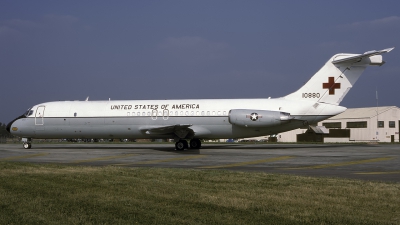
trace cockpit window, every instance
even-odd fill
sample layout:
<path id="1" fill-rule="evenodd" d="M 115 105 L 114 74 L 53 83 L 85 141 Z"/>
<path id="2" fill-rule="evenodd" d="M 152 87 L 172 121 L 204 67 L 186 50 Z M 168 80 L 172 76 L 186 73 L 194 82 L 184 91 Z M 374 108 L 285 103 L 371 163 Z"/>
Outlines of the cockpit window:
<path id="1" fill-rule="evenodd" d="M 28 109 L 25 114 L 26 117 L 27 115 L 27 117 L 32 115 L 34 111 L 35 110 Z"/>

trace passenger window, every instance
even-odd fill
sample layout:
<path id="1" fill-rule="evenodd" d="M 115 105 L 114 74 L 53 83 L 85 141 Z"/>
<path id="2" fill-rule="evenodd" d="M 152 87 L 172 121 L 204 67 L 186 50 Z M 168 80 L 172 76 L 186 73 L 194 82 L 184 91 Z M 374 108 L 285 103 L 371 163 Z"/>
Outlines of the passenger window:
<path id="1" fill-rule="evenodd" d="M 221 113 L 222 112 L 218 111 L 217 115 L 221 115 Z"/>
<path id="2" fill-rule="evenodd" d="M 207 111 L 207 115 L 210 115 L 210 111 Z"/>
<path id="3" fill-rule="evenodd" d="M 189 112 L 187 110 L 185 114 L 187 117 L 189 114 Z"/>
<path id="4" fill-rule="evenodd" d="M 183 116 L 183 111 L 182 112 L 181 110 L 180 115 Z"/>
<path id="5" fill-rule="evenodd" d="M 205 114 L 204 110 L 203 112 L 202 110 L 201 115 L 204 116 Z"/>
<path id="6" fill-rule="evenodd" d="M 178 111 L 176 111 L 175 114 L 175 116 L 178 116 Z"/>
<path id="7" fill-rule="evenodd" d="M 199 116 L 200 114 L 200 112 L 198 111 L 196 111 L 196 115 Z"/>
<path id="8" fill-rule="evenodd" d="M 194 111 L 191 111 L 191 115 L 193 116 L 194 115 Z"/>
<path id="9" fill-rule="evenodd" d="M 145 116 L 145 112 L 142 112 L 142 116 Z"/>
<path id="10" fill-rule="evenodd" d="M 212 111 L 212 115 L 215 115 L 215 111 Z"/>
<path id="11" fill-rule="evenodd" d="M 150 116 L 150 112 L 147 112 L 147 116 Z"/>
<path id="12" fill-rule="evenodd" d="M 127 112 L 127 116 L 130 116 L 130 112 Z"/>
<path id="13" fill-rule="evenodd" d="M 226 115 L 226 111 L 223 111 L 223 115 Z"/>

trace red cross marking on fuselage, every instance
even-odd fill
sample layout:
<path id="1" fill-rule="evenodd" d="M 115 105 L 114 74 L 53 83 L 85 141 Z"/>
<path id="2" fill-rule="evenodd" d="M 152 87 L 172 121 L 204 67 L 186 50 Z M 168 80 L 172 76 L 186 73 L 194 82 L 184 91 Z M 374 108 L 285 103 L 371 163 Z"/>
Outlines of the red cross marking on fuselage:
<path id="1" fill-rule="evenodd" d="M 335 77 L 329 77 L 328 79 L 328 83 L 323 83 L 323 89 L 329 89 L 329 95 L 334 95 L 335 93 L 335 89 L 340 89 L 341 85 L 340 83 L 335 83 L 334 78 Z"/>

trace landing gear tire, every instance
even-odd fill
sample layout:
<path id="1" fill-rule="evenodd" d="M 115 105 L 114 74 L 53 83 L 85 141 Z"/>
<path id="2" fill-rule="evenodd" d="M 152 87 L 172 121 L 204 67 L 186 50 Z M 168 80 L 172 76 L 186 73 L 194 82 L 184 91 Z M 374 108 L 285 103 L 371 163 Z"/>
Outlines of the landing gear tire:
<path id="1" fill-rule="evenodd" d="M 23 142 L 23 147 L 26 149 L 31 149 L 31 143 L 25 142 L 24 144 Z"/>
<path id="2" fill-rule="evenodd" d="M 201 143 L 200 139 L 192 139 L 190 142 L 190 148 L 194 149 L 198 149 L 201 148 Z"/>
<path id="3" fill-rule="evenodd" d="M 175 143 L 176 150 L 183 151 L 183 150 L 188 148 L 188 144 L 186 140 L 179 140 L 179 141 Z"/>

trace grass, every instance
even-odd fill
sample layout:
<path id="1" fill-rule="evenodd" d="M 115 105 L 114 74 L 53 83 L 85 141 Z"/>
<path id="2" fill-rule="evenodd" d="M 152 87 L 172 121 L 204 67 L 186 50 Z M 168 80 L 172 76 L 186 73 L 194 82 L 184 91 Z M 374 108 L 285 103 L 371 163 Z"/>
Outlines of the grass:
<path id="1" fill-rule="evenodd" d="M 239 172 L 219 170 L 199 170 L 156 168 L 85 167 L 81 166 L 49 165 L 7 162 L 0 162 L 0 224 L 400 224 L 400 184 L 329 178 L 320 178 L 275 174 Z"/>

